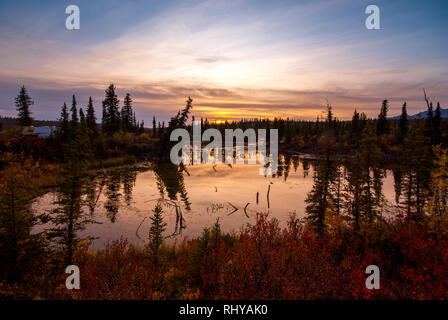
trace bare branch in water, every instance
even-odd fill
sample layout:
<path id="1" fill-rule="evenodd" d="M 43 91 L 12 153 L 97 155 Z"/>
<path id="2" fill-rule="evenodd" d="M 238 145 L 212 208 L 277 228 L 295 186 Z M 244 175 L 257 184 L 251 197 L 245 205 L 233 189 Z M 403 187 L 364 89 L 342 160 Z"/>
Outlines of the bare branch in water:
<path id="1" fill-rule="evenodd" d="M 136 230 L 136 236 L 139 237 L 137 238 L 141 240 L 141 238 L 138 233 L 139 230 L 144 221 L 145 221 L 147 217 L 144 217 L 144 218 L 141 222 Z"/>
<path id="2" fill-rule="evenodd" d="M 233 211 L 227 215 L 230 215 L 236 212 L 237 210 L 238 212 L 238 208 L 234 206 L 234 205 L 229 202 L 227 203 L 234 208 L 234 211 Z"/>
<path id="3" fill-rule="evenodd" d="M 244 212 L 247 218 L 249 218 L 249 217 L 246 210 L 247 208 L 250 203 L 249 204 L 248 202 L 244 208 Z"/>
<path id="4" fill-rule="evenodd" d="M 270 208 L 270 198 L 269 200 L 270 189 L 272 182 L 271 182 L 268 187 L 267 195 L 267 199 L 268 209 Z"/>

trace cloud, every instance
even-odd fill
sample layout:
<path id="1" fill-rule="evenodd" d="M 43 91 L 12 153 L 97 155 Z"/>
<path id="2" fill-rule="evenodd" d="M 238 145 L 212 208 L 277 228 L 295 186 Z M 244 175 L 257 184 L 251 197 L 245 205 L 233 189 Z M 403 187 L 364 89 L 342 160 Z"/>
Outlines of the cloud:
<path id="1" fill-rule="evenodd" d="M 186 1 L 140 21 L 116 36 L 99 37 L 89 43 L 46 36 L 42 33 L 26 35 L 14 30 L 0 27 L 2 44 L 2 59 L 0 63 L 0 107 L 14 113 L 12 102 L 20 83 L 28 86 L 36 102 L 35 115 L 39 117 L 57 118 L 62 101 L 69 101 L 72 93 L 77 95 L 81 104 L 85 103 L 90 95 L 94 98 L 98 113 L 105 87 L 111 82 L 117 85 L 121 98 L 127 91 L 132 94 L 138 115 L 149 121 L 153 114 L 166 120 L 178 109 L 182 107 L 187 96 L 193 97 L 198 115 L 233 119 L 242 117 L 273 116 L 314 118 L 327 99 L 334 105 L 336 116 L 349 119 L 355 107 L 375 117 L 382 99 L 391 99 L 392 109 L 399 108 L 404 99 L 408 101 L 410 111 L 422 105 L 421 88 L 426 87 L 434 99 L 439 99 L 443 103 L 448 103 L 447 60 L 443 57 L 421 57 L 415 32 L 365 34 L 354 26 L 360 17 L 347 14 L 340 8 L 354 6 L 347 1 L 304 1 L 300 3 L 285 2 L 282 7 L 258 1 L 256 6 L 248 1 L 238 0 L 233 1 Z M 108 12 L 108 17 L 119 19 L 119 15 Z M 85 25 L 92 27 L 94 23 L 90 21 Z"/>

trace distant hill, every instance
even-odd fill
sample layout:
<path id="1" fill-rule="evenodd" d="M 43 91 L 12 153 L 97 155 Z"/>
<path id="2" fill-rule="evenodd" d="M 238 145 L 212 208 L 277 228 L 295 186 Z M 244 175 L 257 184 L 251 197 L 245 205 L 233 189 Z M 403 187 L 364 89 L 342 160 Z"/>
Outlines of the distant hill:
<path id="1" fill-rule="evenodd" d="M 2 125 L 2 129 L 5 130 L 9 130 L 17 127 L 17 119 L 12 117 L 0 117 L 0 122 Z M 39 120 L 34 120 L 32 124 L 36 127 L 43 126 L 55 126 L 59 123 L 57 121 Z"/>
<path id="2" fill-rule="evenodd" d="M 2 130 L 9 130 L 18 127 L 17 122 L 17 118 L 11 117 L 4 117 L 0 116 L 0 122 L 2 125 Z M 53 120 L 33 120 L 33 126 L 37 127 L 46 126 L 58 126 L 59 121 Z M 151 130 L 146 127 L 145 128 L 146 131 Z M 99 128 L 100 128 L 100 124 L 97 124 Z"/>
<path id="3" fill-rule="evenodd" d="M 418 119 L 419 117 L 422 118 L 422 119 L 427 117 L 428 115 L 428 111 L 424 111 L 413 115 L 408 115 L 408 119 Z M 448 109 L 445 109 L 441 108 L 441 117 L 444 118 L 448 118 Z M 398 120 L 400 119 L 400 115 L 396 115 L 398 116 L 389 117 L 389 120 Z"/>

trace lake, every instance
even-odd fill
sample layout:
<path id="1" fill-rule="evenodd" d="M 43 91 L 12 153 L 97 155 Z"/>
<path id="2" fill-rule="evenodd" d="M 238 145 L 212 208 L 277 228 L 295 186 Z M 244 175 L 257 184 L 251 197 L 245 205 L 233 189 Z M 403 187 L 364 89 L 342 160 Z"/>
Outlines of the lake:
<path id="1" fill-rule="evenodd" d="M 246 224 L 255 222 L 256 212 L 269 212 L 269 216 L 277 218 L 284 227 L 290 214 L 294 212 L 300 217 L 305 217 L 306 198 L 313 185 L 313 160 L 303 156 L 281 157 L 279 170 L 275 177 L 259 175 L 260 164 L 220 165 L 208 165 L 204 164 L 187 166 L 183 171 L 171 165 L 160 167 L 141 165 L 107 169 L 106 174 L 90 179 L 86 184 L 88 189 L 83 197 L 84 229 L 79 231 L 76 236 L 80 238 L 92 237 L 92 249 L 103 248 L 107 242 L 124 237 L 131 243 L 143 246 L 146 242 L 152 211 L 158 200 L 162 204 L 164 220 L 167 224 L 165 235 L 168 242 L 179 242 L 185 237 L 191 238 L 200 235 L 204 228 L 212 227 L 218 219 L 222 230 L 227 232 L 238 231 Z M 49 192 L 34 201 L 30 209 L 36 214 L 47 212 L 54 208 L 57 192 Z M 383 193 L 390 206 L 395 205 L 394 179 L 391 171 L 385 171 L 386 175 L 383 179 Z M 33 232 L 39 232 L 52 227 L 50 222 L 35 227 Z M 269 189 L 269 202 L 267 195 Z"/>

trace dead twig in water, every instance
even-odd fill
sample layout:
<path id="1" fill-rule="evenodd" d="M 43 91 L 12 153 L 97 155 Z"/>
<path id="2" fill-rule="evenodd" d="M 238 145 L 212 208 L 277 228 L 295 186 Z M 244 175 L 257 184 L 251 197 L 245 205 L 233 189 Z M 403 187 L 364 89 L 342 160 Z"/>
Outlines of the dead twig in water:
<path id="1" fill-rule="evenodd" d="M 272 182 L 271 182 L 268 187 L 267 195 L 267 199 L 268 209 L 270 208 L 270 198 L 269 200 L 270 189 Z"/>
<path id="2" fill-rule="evenodd" d="M 246 210 L 247 208 L 250 203 L 249 204 L 248 202 L 244 208 L 244 212 L 247 218 L 249 218 L 249 217 Z"/>
<path id="3" fill-rule="evenodd" d="M 257 190 L 256 199 L 256 203 L 258 206 L 259 202 L 259 193 Z"/>
<path id="4" fill-rule="evenodd" d="M 229 202 L 227 203 L 234 208 L 234 211 L 233 211 L 227 215 L 230 215 L 236 212 L 237 210 L 238 212 L 238 208 L 234 206 L 234 205 Z"/>
<path id="5" fill-rule="evenodd" d="M 144 218 L 141 222 L 136 230 L 136 236 L 139 237 L 137 238 L 141 240 L 141 238 L 138 233 L 139 230 L 144 221 L 145 221 L 147 217 L 144 217 Z"/>

